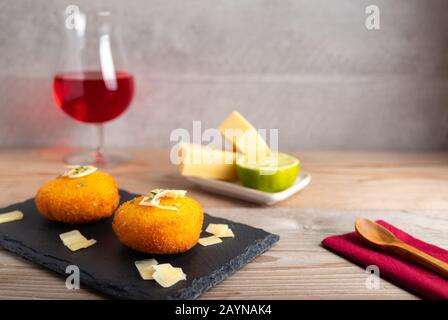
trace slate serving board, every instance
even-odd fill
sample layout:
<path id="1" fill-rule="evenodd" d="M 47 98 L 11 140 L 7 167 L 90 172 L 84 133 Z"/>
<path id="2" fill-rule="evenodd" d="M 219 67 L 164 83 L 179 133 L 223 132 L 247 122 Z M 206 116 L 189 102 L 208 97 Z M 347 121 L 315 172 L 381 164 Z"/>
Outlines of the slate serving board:
<path id="1" fill-rule="evenodd" d="M 90 224 L 73 226 L 49 221 L 38 213 L 33 198 L 1 209 L 0 213 L 16 210 L 24 212 L 24 220 L 0 224 L 0 246 L 25 258 L 65 276 L 65 270 L 68 265 L 79 266 L 81 287 L 88 286 L 114 298 L 129 299 L 194 299 L 229 276 L 269 248 L 279 240 L 279 236 L 250 226 L 205 214 L 203 231 L 209 223 L 227 223 L 235 234 L 236 238 L 224 239 L 222 243 L 207 247 L 197 245 L 186 253 L 175 255 L 148 255 L 131 250 L 121 244 L 113 232 L 110 219 Z M 163 288 L 154 281 L 142 281 L 133 261 L 154 258 L 160 263 L 170 263 L 174 266 L 181 267 L 187 275 L 187 281 L 181 281 L 169 288 Z M 89 239 L 97 239 L 97 244 L 87 249 L 72 252 L 62 244 L 58 234 L 77 229 Z M 137 196 L 136 195 L 120 190 L 121 203 Z"/>

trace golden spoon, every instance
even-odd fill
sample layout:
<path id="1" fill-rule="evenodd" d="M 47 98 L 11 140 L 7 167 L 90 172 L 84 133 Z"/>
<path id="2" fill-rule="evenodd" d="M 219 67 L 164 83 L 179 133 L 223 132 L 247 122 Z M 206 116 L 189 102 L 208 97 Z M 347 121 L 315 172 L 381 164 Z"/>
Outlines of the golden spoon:
<path id="1" fill-rule="evenodd" d="M 448 264 L 425 253 L 414 247 L 403 242 L 397 238 L 388 230 L 382 226 L 374 222 L 367 219 L 357 219 L 355 222 L 355 230 L 361 238 L 374 247 L 386 252 L 392 253 L 399 256 L 421 265 L 447 278 L 448 278 Z"/>

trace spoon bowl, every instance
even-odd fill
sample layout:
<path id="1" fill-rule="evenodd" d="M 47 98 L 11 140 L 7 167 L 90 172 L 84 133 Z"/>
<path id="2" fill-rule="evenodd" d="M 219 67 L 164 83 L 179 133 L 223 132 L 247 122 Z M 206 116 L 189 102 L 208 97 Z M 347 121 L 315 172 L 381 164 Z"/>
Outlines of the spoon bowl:
<path id="1" fill-rule="evenodd" d="M 355 229 L 359 236 L 366 241 L 373 245 L 377 246 L 381 246 L 392 245 L 400 241 L 388 230 L 382 226 L 370 220 L 366 219 L 356 219 L 355 224 Z"/>

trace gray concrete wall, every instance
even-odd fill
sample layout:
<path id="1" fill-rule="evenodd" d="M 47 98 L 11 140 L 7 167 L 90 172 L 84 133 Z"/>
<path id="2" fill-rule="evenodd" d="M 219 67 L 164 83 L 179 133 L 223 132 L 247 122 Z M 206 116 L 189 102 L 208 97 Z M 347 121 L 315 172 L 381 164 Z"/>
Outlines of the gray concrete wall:
<path id="1" fill-rule="evenodd" d="M 119 15 L 130 67 L 137 79 L 137 93 L 132 105 L 126 114 L 107 125 L 107 144 L 117 146 L 168 146 L 170 130 L 180 127 L 191 128 L 192 120 L 202 120 L 205 127 L 215 127 L 232 109 L 238 109 L 260 128 L 280 128 L 280 147 L 287 148 L 439 149 L 448 146 L 448 1 L 442 0 L 213 0 L 110 0 L 106 2 L 53 0 L 0 0 L 0 146 L 92 145 L 94 141 L 94 128 L 73 121 L 55 107 L 52 98 L 52 80 L 62 39 L 62 12 L 68 3 L 80 4 L 81 8 L 105 6 Z M 381 8 L 381 31 L 369 31 L 364 27 L 365 7 L 372 2 Z"/>

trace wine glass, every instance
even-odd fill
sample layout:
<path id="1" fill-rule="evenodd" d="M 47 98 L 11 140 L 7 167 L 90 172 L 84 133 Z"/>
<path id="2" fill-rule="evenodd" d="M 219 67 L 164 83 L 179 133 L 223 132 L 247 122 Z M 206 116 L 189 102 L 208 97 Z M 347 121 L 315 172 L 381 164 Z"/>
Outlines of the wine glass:
<path id="1" fill-rule="evenodd" d="M 98 165 L 122 163 L 130 159 L 126 153 L 108 152 L 104 151 L 104 131 L 103 124 L 120 116 L 129 106 L 134 94 L 134 78 L 125 65 L 123 51 L 110 11 L 99 11 L 81 12 L 77 6 L 68 6 L 66 12 L 64 27 L 66 38 L 66 42 L 61 52 L 60 65 L 54 77 L 53 88 L 54 98 L 56 105 L 71 117 L 83 123 L 94 124 L 98 129 L 98 142 L 95 151 L 86 151 L 68 156 L 65 160 L 70 164 L 94 164 Z"/>

